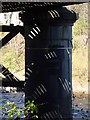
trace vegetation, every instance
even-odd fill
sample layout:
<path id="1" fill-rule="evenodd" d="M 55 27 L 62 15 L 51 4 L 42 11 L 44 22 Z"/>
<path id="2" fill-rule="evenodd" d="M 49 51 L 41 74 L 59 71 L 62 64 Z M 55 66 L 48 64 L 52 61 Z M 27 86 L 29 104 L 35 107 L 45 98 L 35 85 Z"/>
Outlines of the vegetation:
<path id="1" fill-rule="evenodd" d="M 74 92 L 77 91 L 76 88 L 77 90 L 76 86 L 78 86 L 78 90 L 81 85 L 81 88 L 85 88 L 85 89 L 87 88 L 88 90 L 88 5 L 86 2 L 85 4 L 77 5 L 73 5 L 68 8 L 75 10 L 74 11 L 78 13 L 79 13 L 79 17 L 77 21 L 74 23 L 73 30 L 73 46 L 72 61 L 72 74 L 73 90 Z"/>
<path id="2" fill-rule="evenodd" d="M 3 57 L 0 57 L 0 63 L 1 63 L 7 68 L 13 72 L 17 72 L 23 70 L 25 65 L 25 61 L 24 63 L 25 59 L 24 41 L 25 43 L 23 36 L 22 37 L 19 33 L 17 36 L 12 39 L 12 40 L 8 42 L 8 44 L 1 49 L 0 50 L 1 54 L 2 52 L 1 56 Z M 2 38 L 4 36 L 5 36 L 6 33 L 1 33 Z"/>
<path id="3" fill-rule="evenodd" d="M 78 19 L 74 24 L 73 29 L 73 33 L 72 31 L 73 35 L 73 48 L 74 46 L 73 50 L 74 50 L 79 47 L 79 48 L 83 46 L 86 46 L 87 44 L 88 30 L 88 4 L 86 3 L 87 4 L 75 5 L 70 6 L 70 9 L 74 10 L 75 12 L 79 14 L 79 18 Z"/>
<path id="4" fill-rule="evenodd" d="M 34 101 L 30 102 L 31 101 L 28 101 L 23 109 L 18 109 L 18 108 L 14 102 L 7 101 L 7 103 L 2 106 L 0 106 L 1 111 L 2 109 L 3 115 L 3 116 L 8 115 L 6 119 L 7 120 L 14 120 L 22 118 L 21 117 L 21 115 L 24 111 L 25 116 L 25 120 L 28 120 L 29 118 L 29 120 L 33 118 L 33 119 L 36 118 L 34 119 L 38 118 L 37 113 L 38 113 L 38 109 L 36 105 L 35 106 Z"/>

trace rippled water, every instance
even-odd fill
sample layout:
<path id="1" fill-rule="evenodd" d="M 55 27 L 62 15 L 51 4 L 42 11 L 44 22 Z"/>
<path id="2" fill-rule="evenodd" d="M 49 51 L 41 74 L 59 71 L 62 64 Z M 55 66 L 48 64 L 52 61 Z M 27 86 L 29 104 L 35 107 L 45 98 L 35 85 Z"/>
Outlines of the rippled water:
<path id="1" fill-rule="evenodd" d="M 25 96 L 24 92 L 16 92 L 18 93 L 13 92 L 9 93 L 11 92 L 6 93 L 6 91 L 7 90 L 0 88 L 0 106 L 2 106 L 7 103 L 7 100 L 11 101 L 9 102 L 14 102 L 20 110 L 21 109 L 24 107 L 24 100 Z M 1 118 L 7 118 L 7 114 L 2 113 L 5 111 L 0 110 L 0 119 L 1 120 Z M 24 113 L 22 111 L 21 118 L 25 117 L 24 116 Z M 2 92 L 3 92 L 3 93 L 2 94 Z"/>
<path id="2" fill-rule="evenodd" d="M 8 100 L 15 103 L 18 107 L 18 108 L 22 109 L 24 106 L 24 100 L 25 96 L 24 92 L 20 92 L 14 93 L 16 92 L 12 93 L 13 92 L 9 93 L 6 93 L 4 90 L 2 94 L 2 90 L 0 87 L 0 107 L 2 105 L 3 106 L 7 101 Z M 77 105 L 73 102 L 73 107 L 72 105 L 73 111 L 73 119 L 74 119 L 78 118 L 76 119 L 81 118 L 85 120 L 89 120 L 90 119 L 90 115 L 88 110 L 86 106 L 86 105 L 83 104 Z M 0 110 L 0 118 L 1 116 L 5 118 L 6 116 L 7 118 L 7 114 L 3 114 L 3 111 Z M 22 113 L 21 116 L 22 119 L 24 117 L 24 113 Z"/>

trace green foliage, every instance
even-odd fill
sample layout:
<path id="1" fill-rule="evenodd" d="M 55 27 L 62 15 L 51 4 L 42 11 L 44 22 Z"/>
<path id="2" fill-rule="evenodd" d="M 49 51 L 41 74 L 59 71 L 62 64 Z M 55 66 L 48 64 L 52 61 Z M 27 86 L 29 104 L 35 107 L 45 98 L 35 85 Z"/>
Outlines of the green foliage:
<path id="1" fill-rule="evenodd" d="M 31 113 L 37 112 L 35 113 L 37 113 L 38 111 L 37 107 L 34 105 L 34 101 L 30 102 L 29 100 L 26 104 L 26 107 L 24 109 L 25 112 L 30 109 L 31 109 Z"/>
<path id="2" fill-rule="evenodd" d="M 84 18 L 80 17 L 79 20 L 76 21 L 73 27 L 73 33 L 72 31 L 73 35 L 73 50 L 77 49 L 77 47 L 78 49 L 80 45 L 81 46 L 80 42 L 81 43 L 82 41 L 82 46 L 83 44 L 84 46 L 83 41 L 83 39 L 85 39 L 84 37 L 82 40 L 82 36 L 87 36 L 88 32 L 88 22 L 85 22 Z M 81 36 L 81 37 L 80 38 L 80 36 Z"/>
<path id="3" fill-rule="evenodd" d="M 17 66 L 16 62 L 12 60 L 16 59 L 16 54 L 13 50 L 12 52 L 7 51 L 9 52 L 5 52 L 5 48 L 2 54 L 2 58 L 0 59 L 2 63 L 3 64 L 11 69 L 15 69 Z M 8 50 L 7 48 L 6 50 Z"/>
<path id="4" fill-rule="evenodd" d="M 85 18 L 80 17 L 76 22 L 74 25 L 73 30 L 73 35 L 74 37 L 78 35 L 82 35 L 85 34 L 83 35 L 87 34 L 88 26 L 88 22 L 87 24 L 86 20 L 83 19 Z"/>
<path id="5" fill-rule="evenodd" d="M 71 5 L 69 8 L 79 14 L 79 17 L 77 21 L 76 19 L 76 23 L 75 21 L 73 28 L 73 33 L 72 31 L 73 35 L 73 50 L 80 48 L 78 47 L 82 45 L 78 43 L 82 43 L 83 46 L 84 44 L 83 43 L 83 39 L 79 37 L 82 36 L 88 36 L 88 4 L 87 3 L 85 4 L 75 5 Z"/>
<path id="6" fill-rule="evenodd" d="M 17 117 L 20 118 L 21 112 L 21 110 L 19 108 L 17 111 Z"/>
<path id="7" fill-rule="evenodd" d="M 17 118 L 20 119 L 21 114 L 23 111 L 25 115 L 25 119 L 31 119 L 33 117 L 34 118 L 38 118 L 38 116 L 36 114 L 38 113 L 38 109 L 36 105 L 35 106 L 34 101 L 30 102 L 31 101 L 28 101 L 23 109 L 18 109 L 18 108 L 14 102 L 7 101 L 7 103 L 2 106 L 0 106 L 0 108 L 3 112 L 4 116 L 7 112 L 8 116 L 6 120 L 15 120 Z M 16 116 L 16 118 L 14 118 L 15 114 Z"/>
<path id="8" fill-rule="evenodd" d="M 0 53 L 2 53 L 0 58 L 0 62 L 7 68 L 14 72 L 17 72 L 21 70 L 19 69 L 23 69 L 24 65 L 24 55 L 22 55 L 19 57 L 17 56 L 17 52 L 15 48 L 11 47 L 10 48 L 7 44 L 7 46 L 3 47 L 1 51 L 0 49 Z"/>
<path id="9" fill-rule="evenodd" d="M 32 119 L 37 118 L 39 117 L 36 115 L 38 112 L 37 106 L 34 104 L 34 101 L 30 102 L 31 101 L 28 101 L 25 106 L 24 108 L 24 112 L 27 120 L 29 118 L 31 118 L 29 119 L 34 118 Z"/>

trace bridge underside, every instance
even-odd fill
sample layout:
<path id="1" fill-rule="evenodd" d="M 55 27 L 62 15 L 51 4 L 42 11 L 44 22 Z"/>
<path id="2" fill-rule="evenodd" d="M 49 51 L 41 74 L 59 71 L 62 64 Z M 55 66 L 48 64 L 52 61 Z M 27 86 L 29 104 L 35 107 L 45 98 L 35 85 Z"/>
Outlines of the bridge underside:
<path id="1" fill-rule="evenodd" d="M 22 11 L 26 11 L 28 8 L 29 10 L 36 9 L 44 9 L 49 8 L 47 9 L 55 8 L 63 6 L 72 5 L 76 4 L 80 4 L 85 3 L 90 1 L 88 0 L 86 0 L 82 2 L 80 2 L 77 0 L 75 1 L 77 2 L 67 2 L 68 1 L 66 0 L 66 2 L 6 2 L 2 2 L 0 6 L 1 10 L 0 12 L 9 12 Z"/>

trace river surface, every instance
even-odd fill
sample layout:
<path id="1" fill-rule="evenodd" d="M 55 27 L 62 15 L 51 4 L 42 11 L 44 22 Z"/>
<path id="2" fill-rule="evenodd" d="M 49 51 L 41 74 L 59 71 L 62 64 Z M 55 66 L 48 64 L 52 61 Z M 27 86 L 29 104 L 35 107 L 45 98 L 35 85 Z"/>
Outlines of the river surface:
<path id="1" fill-rule="evenodd" d="M 25 96 L 24 92 L 15 92 L 17 93 L 13 92 L 6 92 L 6 90 L 2 88 L 0 88 L 0 106 L 3 106 L 7 101 L 8 100 L 15 103 L 19 109 L 22 109 L 24 106 L 24 100 Z M 72 115 L 73 113 L 73 119 L 78 120 L 80 117 L 80 120 L 84 120 L 82 119 L 86 120 L 90 120 L 90 114 L 88 108 L 88 101 L 86 104 L 85 102 L 83 103 L 79 102 L 78 104 L 78 101 L 73 100 L 72 111 L 73 111 Z M 2 120 L 2 118 L 6 118 L 7 117 L 7 113 L 4 113 L 4 111 L 0 110 L 0 120 Z M 22 112 L 21 117 L 22 118 L 26 117 L 24 116 L 24 112 Z"/>

